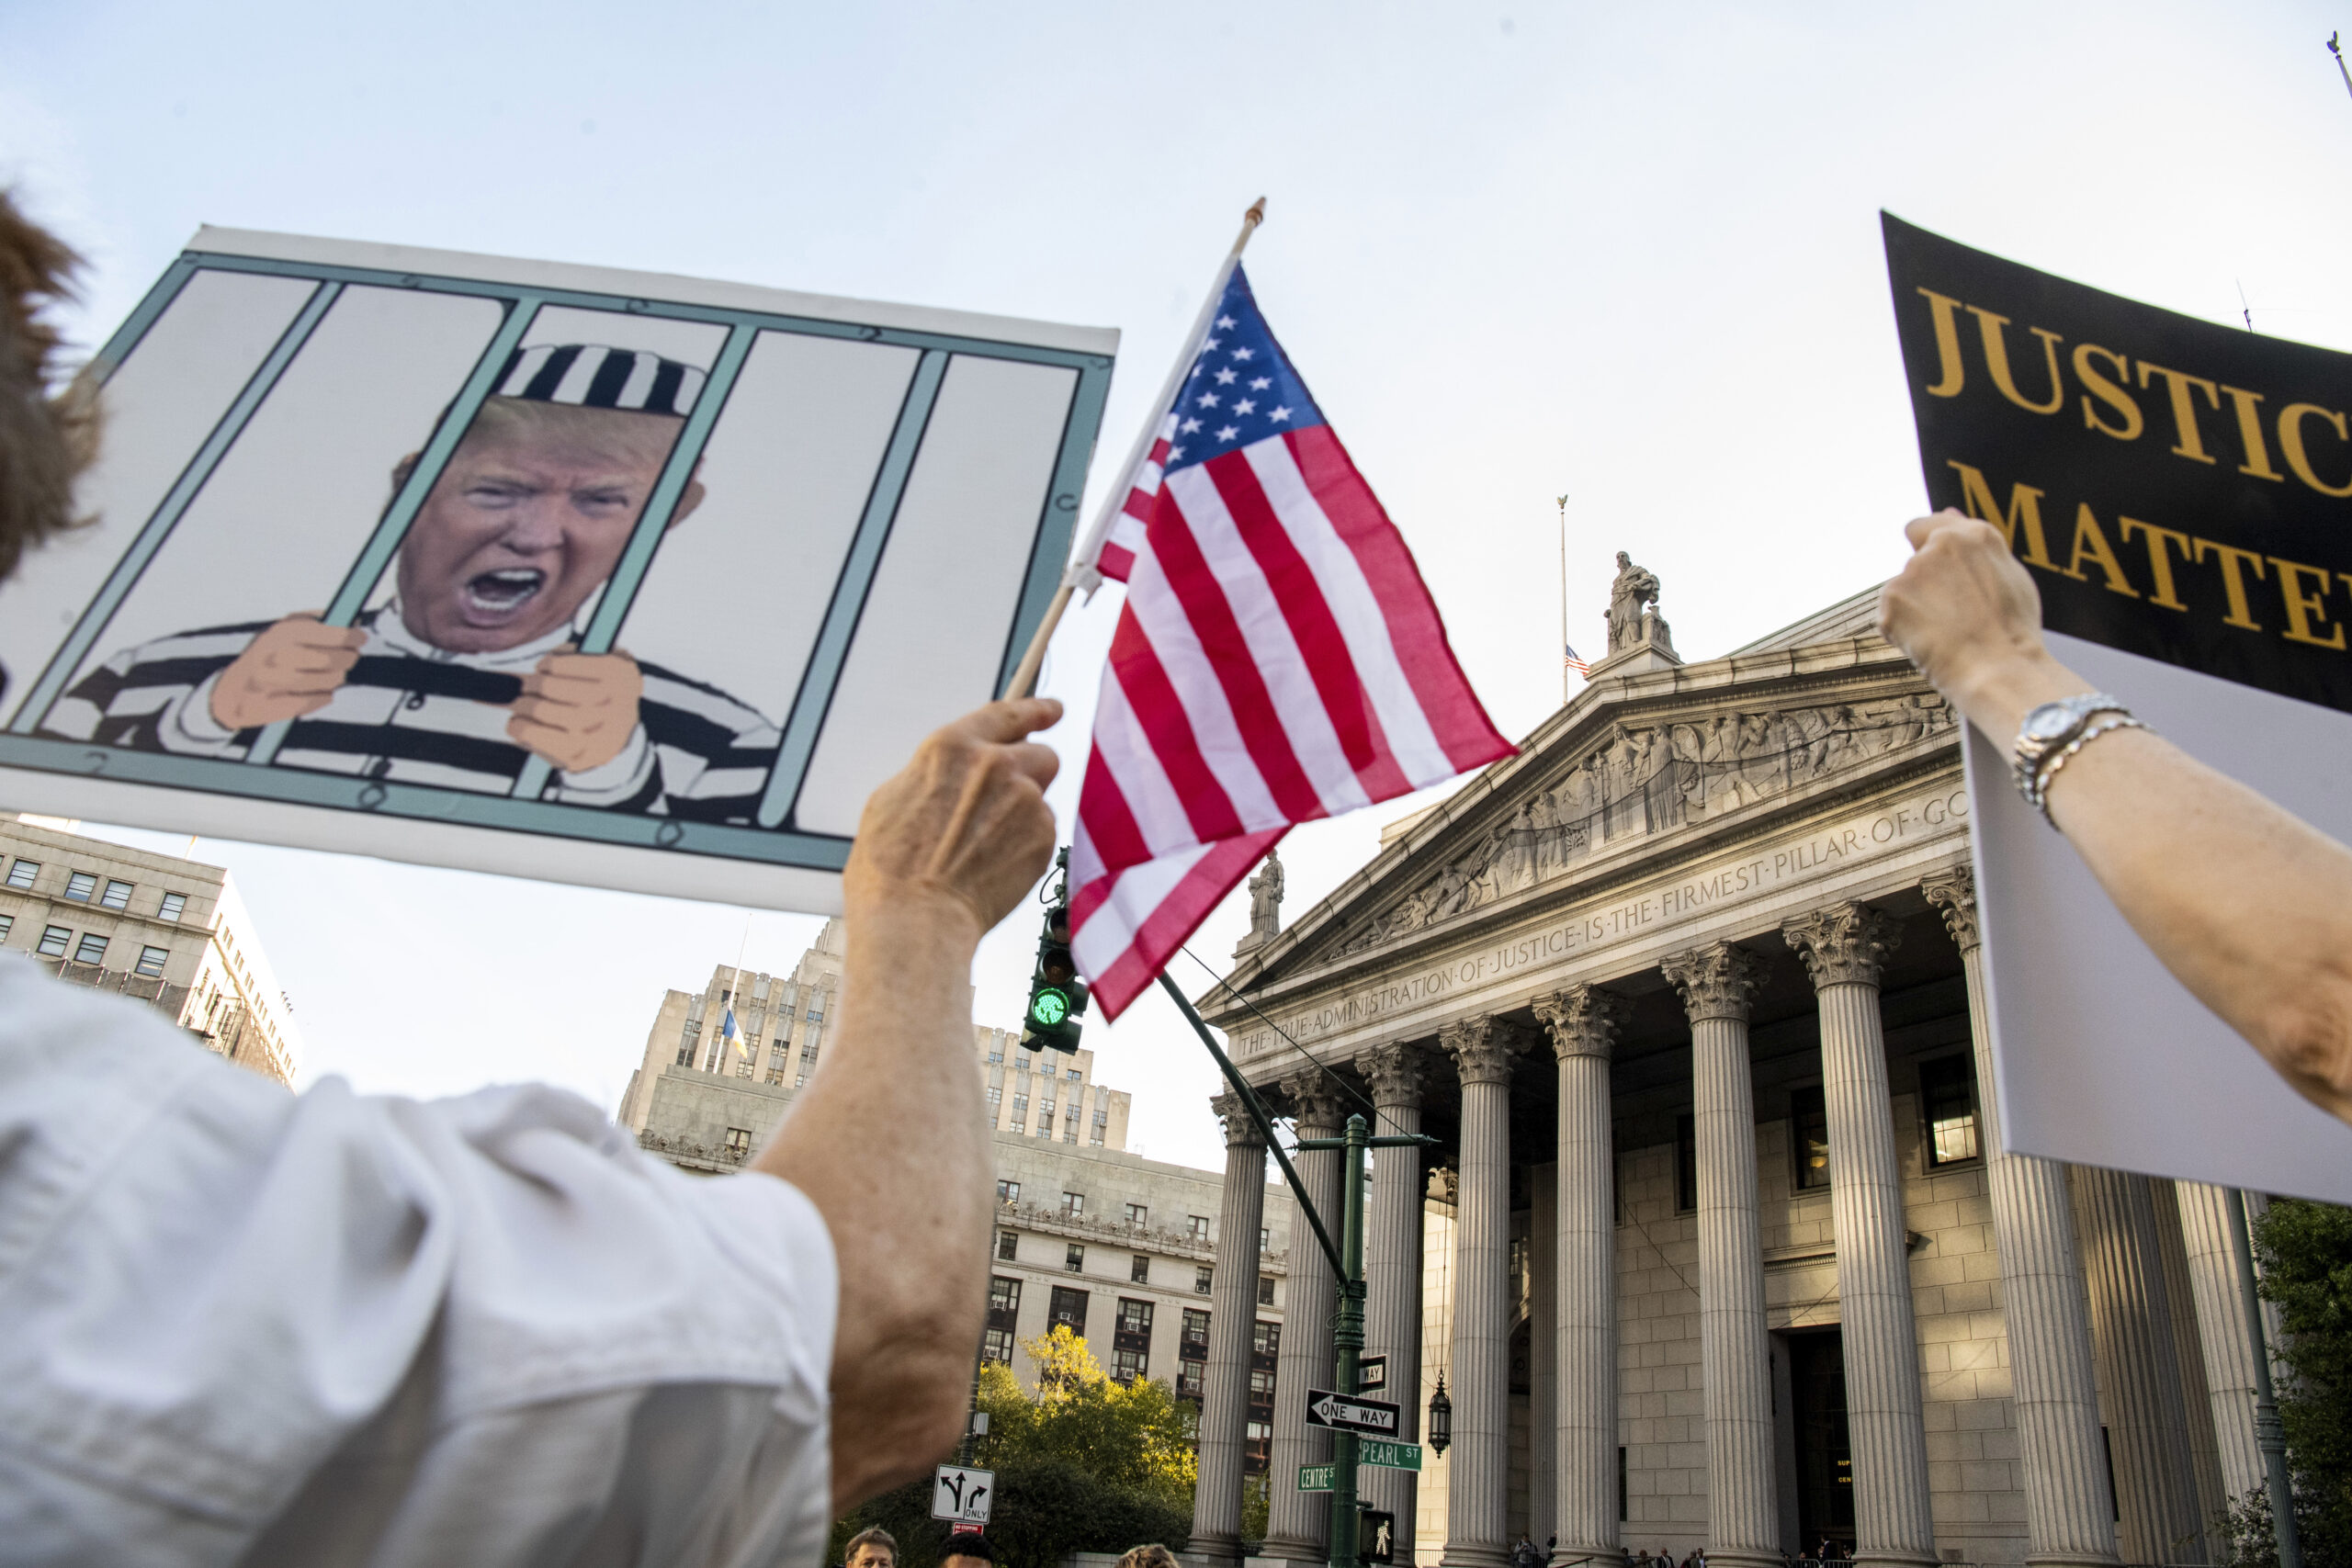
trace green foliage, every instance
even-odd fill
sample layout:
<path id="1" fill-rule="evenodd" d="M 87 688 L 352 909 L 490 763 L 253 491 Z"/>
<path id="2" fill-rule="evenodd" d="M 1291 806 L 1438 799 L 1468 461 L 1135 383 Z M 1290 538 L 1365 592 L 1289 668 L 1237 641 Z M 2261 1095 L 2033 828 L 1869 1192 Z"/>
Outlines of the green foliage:
<path id="1" fill-rule="evenodd" d="M 2352 1209 L 2296 1200 L 2276 1200 L 2252 1231 L 2262 1270 L 2262 1294 L 2278 1304 L 2283 1333 L 2272 1348 L 2279 1411 L 2288 1446 L 2301 1556 L 2308 1568 L 2352 1568 Z M 2275 1568 L 2277 1559 L 2267 1496 L 2252 1491 L 2230 1508 L 2223 1527 L 2231 1538 L 2233 1568 Z"/>
<path id="2" fill-rule="evenodd" d="M 1069 1551 L 1118 1551 L 1153 1541 L 1181 1549 L 1189 1534 L 1196 1466 L 1189 1424 L 1167 1382 L 1139 1380 L 1125 1388 L 1107 1377 L 1082 1338 L 1058 1326 L 1050 1335 L 1023 1343 L 1041 1370 L 1037 1388 L 1024 1387 L 1006 1366 L 991 1364 L 982 1370 L 978 1404 L 989 1416 L 989 1432 L 977 1443 L 974 1462 L 995 1472 L 997 1483 L 987 1534 L 1003 1568 L 1053 1568 Z M 945 1524 L 930 1519 L 931 1483 L 927 1479 L 871 1500 L 834 1527 L 828 1562 L 838 1562 L 848 1538 L 859 1529 L 878 1524 L 899 1540 L 899 1568 L 936 1568 L 949 1534 Z"/>
<path id="3" fill-rule="evenodd" d="M 1271 1497 L 1269 1475 L 1262 1474 L 1244 1480 L 1241 1534 L 1246 1543 L 1262 1543 L 1268 1532 Z"/>

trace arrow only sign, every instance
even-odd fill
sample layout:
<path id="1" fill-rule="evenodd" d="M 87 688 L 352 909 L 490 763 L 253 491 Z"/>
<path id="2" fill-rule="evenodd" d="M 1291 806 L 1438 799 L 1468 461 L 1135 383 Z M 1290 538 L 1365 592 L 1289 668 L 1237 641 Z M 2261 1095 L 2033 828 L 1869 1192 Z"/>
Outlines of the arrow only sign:
<path id="1" fill-rule="evenodd" d="M 1355 1431 L 1381 1438 L 1395 1438 L 1399 1430 L 1399 1406 L 1395 1404 L 1346 1395 L 1330 1391 L 1310 1388 L 1307 1392 L 1306 1417 L 1310 1425 Z"/>

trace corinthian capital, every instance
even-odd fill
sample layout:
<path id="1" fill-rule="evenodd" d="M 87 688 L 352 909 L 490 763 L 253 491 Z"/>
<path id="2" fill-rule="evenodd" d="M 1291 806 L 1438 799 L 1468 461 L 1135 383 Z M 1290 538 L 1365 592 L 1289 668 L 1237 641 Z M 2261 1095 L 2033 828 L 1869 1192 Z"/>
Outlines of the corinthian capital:
<path id="1" fill-rule="evenodd" d="M 1726 942 L 1720 942 L 1675 953 L 1661 962 L 1661 971 L 1680 994 L 1690 1021 L 1729 1019 L 1743 1022 L 1748 1020 L 1752 997 L 1761 981 L 1764 964 L 1755 953 Z"/>
<path id="2" fill-rule="evenodd" d="M 1592 1056 L 1607 1061 L 1612 1054 L 1614 1038 L 1630 1011 L 1623 998 L 1589 984 L 1577 984 L 1535 1000 L 1532 1010 L 1546 1029 L 1556 1059 L 1563 1061 L 1580 1056 Z"/>
<path id="3" fill-rule="evenodd" d="M 1357 1068 L 1371 1086 L 1375 1106 L 1381 1108 L 1408 1108 L 1419 1106 L 1426 1079 L 1426 1065 L 1419 1052 L 1408 1045 L 1395 1044 L 1367 1048 L 1356 1056 Z"/>
<path id="4" fill-rule="evenodd" d="M 1343 1124 L 1346 1109 L 1340 1088 L 1330 1075 L 1321 1070 L 1306 1070 L 1286 1076 L 1279 1083 L 1302 1136 L 1337 1136 Z"/>
<path id="5" fill-rule="evenodd" d="M 1213 1098 L 1210 1102 L 1211 1110 L 1223 1120 L 1227 1147 L 1246 1147 L 1262 1145 L 1263 1139 L 1256 1122 L 1238 1095 L 1229 1090 Z"/>
<path id="6" fill-rule="evenodd" d="M 1784 922 L 1781 931 L 1785 941 L 1803 959 L 1817 989 L 1837 984 L 1878 985 L 1883 960 L 1896 949 L 1901 930 L 1887 917 L 1850 901 L 1844 901 Z"/>
<path id="7" fill-rule="evenodd" d="M 1963 953 L 1977 950 L 1981 942 L 1973 867 L 1964 862 L 1928 875 L 1921 884 L 1922 894 L 1939 909 L 1954 942 Z"/>
<path id="8" fill-rule="evenodd" d="M 1462 1085 L 1509 1083 L 1513 1061 L 1526 1043 L 1508 1023 L 1489 1015 L 1452 1022 L 1442 1027 L 1440 1037 L 1442 1047 L 1453 1058 Z"/>

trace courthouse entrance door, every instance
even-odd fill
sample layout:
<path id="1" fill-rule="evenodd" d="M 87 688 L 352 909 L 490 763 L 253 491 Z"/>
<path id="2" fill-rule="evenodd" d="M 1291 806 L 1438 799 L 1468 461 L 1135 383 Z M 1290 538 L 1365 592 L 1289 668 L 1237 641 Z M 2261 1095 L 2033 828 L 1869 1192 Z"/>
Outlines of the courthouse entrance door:
<path id="1" fill-rule="evenodd" d="M 1815 1554 L 1825 1537 L 1841 1543 L 1849 1553 L 1855 1541 L 1855 1510 L 1840 1331 L 1829 1329 L 1792 1331 L 1784 1336 L 1790 1358 L 1795 1436 L 1800 1534 L 1804 1555 Z"/>

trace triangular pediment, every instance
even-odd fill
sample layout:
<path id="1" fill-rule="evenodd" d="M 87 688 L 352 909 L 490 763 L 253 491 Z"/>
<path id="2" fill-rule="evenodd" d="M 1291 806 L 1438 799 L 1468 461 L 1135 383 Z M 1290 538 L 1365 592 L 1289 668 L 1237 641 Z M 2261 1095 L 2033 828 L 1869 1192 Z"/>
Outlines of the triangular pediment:
<path id="1" fill-rule="evenodd" d="M 1872 630 L 1874 589 L 1747 648 L 1711 661 L 1596 679 L 1524 739 L 1519 755 L 1485 769 L 1451 796 L 1394 829 L 1371 863 L 1235 965 L 1229 984 L 1245 992 L 1305 977 L 1376 949 L 1446 940 L 1532 902 L 1565 896 L 1655 868 L 1662 857 L 1700 852 L 1730 833 L 1763 830 L 1774 817 L 1868 786 L 1883 773 L 1938 764 L 1956 743 L 1956 716 L 1904 656 Z"/>

